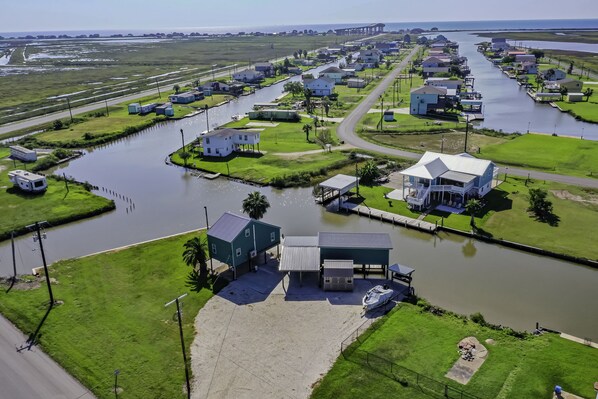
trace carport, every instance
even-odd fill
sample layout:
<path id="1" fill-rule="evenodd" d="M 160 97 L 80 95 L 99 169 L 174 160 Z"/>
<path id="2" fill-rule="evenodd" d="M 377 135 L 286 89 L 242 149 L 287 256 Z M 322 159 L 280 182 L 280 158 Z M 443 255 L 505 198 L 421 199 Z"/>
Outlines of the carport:
<path id="1" fill-rule="evenodd" d="M 302 284 L 303 272 L 315 273 L 320 273 L 320 256 L 317 236 L 285 236 L 282 246 L 281 257 L 279 264 L 279 271 L 284 273 L 299 272 L 300 284 Z"/>

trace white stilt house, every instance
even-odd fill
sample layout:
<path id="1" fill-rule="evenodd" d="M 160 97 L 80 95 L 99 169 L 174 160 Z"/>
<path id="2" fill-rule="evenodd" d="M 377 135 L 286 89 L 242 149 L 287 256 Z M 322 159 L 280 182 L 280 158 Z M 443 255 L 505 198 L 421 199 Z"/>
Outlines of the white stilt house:
<path id="1" fill-rule="evenodd" d="M 468 199 L 482 197 L 491 191 L 493 179 L 497 177 L 498 169 L 492 161 L 477 159 L 468 154 L 450 155 L 431 152 L 426 152 L 416 165 L 402 171 L 403 179 L 403 197 L 411 207 L 421 210 L 427 208 L 433 203 L 446 204 L 457 207 L 463 206 Z"/>

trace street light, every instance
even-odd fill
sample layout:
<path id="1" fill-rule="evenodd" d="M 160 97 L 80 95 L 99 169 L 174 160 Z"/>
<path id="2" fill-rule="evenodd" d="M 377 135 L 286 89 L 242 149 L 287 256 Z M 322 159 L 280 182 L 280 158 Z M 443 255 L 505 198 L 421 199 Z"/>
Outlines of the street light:
<path id="1" fill-rule="evenodd" d="M 215 79 L 214 68 L 219 64 L 214 64 L 211 66 L 212 70 L 212 77 L 214 81 Z"/>
<path id="2" fill-rule="evenodd" d="M 528 124 L 527 130 L 527 134 L 531 133 L 530 132 L 530 129 L 531 121 L 529 121 Z"/>
<path id="3" fill-rule="evenodd" d="M 464 152 L 467 153 L 467 143 L 468 137 L 469 119 L 469 114 L 465 114 L 466 122 L 465 142 L 464 145 Z"/>

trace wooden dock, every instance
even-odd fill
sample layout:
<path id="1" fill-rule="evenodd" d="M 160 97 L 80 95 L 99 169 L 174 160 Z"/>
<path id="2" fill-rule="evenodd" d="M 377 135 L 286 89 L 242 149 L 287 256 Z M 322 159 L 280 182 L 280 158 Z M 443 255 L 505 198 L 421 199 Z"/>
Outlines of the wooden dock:
<path id="1" fill-rule="evenodd" d="M 414 219 L 409 217 L 400 215 L 351 203 L 342 203 L 341 208 L 349 212 L 374 219 L 384 222 L 415 229 L 435 234 L 439 227 L 435 224 L 421 220 Z"/>

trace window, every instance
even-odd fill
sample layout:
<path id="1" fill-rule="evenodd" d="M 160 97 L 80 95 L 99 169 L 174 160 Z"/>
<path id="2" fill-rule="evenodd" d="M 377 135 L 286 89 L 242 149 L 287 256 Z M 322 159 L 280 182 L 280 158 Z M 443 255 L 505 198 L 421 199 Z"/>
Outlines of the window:
<path id="1" fill-rule="evenodd" d="M 248 228 L 246 229 L 245 230 L 245 237 L 249 237 L 250 235 L 250 229 Z"/>
<path id="2" fill-rule="evenodd" d="M 237 248 L 236 251 L 236 255 L 237 257 L 241 256 L 241 248 Z"/>
<path id="3" fill-rule="evenodd" d="M 327 276 L 324 280 L 325 283 L 331 283 L 331 279 L 328 277 Z"/>
<path id="4" fill-rule="evenodd" d="M 244 135 L 244 140 L 247 141 L 248 140 L 248 136 L 246 135 Z"/>
<path id="5" fill-rule="evenodd" d="M 34 187 L 42 187 L 44 183 L 42 182 L 44 181 L 40 180 L 35 182 L 34 183 Z"/>
<path id="6" fill-rule="evenodd" d="M 271 232 L 270 236 L 271 242 L 274 242 L 276 238 L 276 234 L 275 232 Z"/>
<path id="7" fill-rule="evenodd" d="M 208 148 L 207 151 L 208 154 L 212 153 L 211 152 L 211 148 Z"/>
<path id="8" fill-rule="evenodd" d="M 347 284 L 352 284 L 352 278 L 347 278 L 346 281 Z"/>
<path id="9" fill-rule="evenodd" d="M 239 140 L 242 140 L 242 136 L 240 133 L 238 136 Z"/>
<path id="10" fill-rule="evenodd" d="M 217 253 L 217 249 L 216 244 L 212 243 L 211 247 L 212 253 L 212 254 L 216 254 Z"/>
<path id="11" fill-rule="evenodd" d="M 209 146 L 210 142 L 210 138 L 208 137 L 204 140 L 206 140 L 206 144 L 208 144 Z"/>

